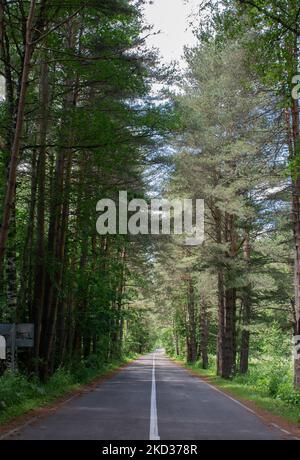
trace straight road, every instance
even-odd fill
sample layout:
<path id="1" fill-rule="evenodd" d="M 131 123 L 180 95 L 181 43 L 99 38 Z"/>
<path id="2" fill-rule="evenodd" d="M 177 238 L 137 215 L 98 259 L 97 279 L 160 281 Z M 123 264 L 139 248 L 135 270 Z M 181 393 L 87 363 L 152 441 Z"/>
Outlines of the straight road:
<path id="1" fill-rule="evenodd" d="M 275 426 L 269 426 L 250 410 L 238 402 L 212 387 L 200 379 L 189 374 L 186 370 L 175 364 L 160 351 L 143 357 L 123 369 L 112 378 L 98 385 L 94 390 L 81 396 L 76 397 L 54 413 L 46 416 L 21 429 L 7 438 L 13 440 L 162 440 L 266 440 L 293 439 Z"/>

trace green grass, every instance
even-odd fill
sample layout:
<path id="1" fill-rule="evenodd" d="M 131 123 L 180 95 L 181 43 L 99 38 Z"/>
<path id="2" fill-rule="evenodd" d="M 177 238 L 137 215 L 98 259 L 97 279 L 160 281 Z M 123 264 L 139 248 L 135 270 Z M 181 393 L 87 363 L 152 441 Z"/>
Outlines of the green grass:
<path id="1" fill-rule="evenodd" d="M 76 391 L 82 386 L 102 377 L 117 369 L 122 365 L 130 362 L 137 357 L 135 355 L 111 362 L 103 364 L 98 362 L 97 357 L 92 357 L 85 362 L 80 363 L 71 370 L 62 369 L 58 369 L 50 379 L 47 384 L 42 384 L 35 380 L 31 380 L 20 374 L 7 373 L 0 378 L 0 425 L 4 425 L 20 415 L 23 415 L 34 409 L 38 409 L 55 402 L 59 398 L 69 393 Z"/>
<path id="2" fill-rule="evenodd" d="M 289 421 L 295 423 L 300 423 L 300 393 L 293 390 L 291 382 L 285 383 L 285 388 L 282 383 L 278 385 L 278 391 L 272 395 L 268 394 L 272 388 L 272 378 L 276 375 L 275 371 L 269 381 L 266 377 L 263 385 L 256 376 L 262 370 L 257 366 L 251 366 L 249 375 L 244 377 L 238 376 L 230 380 L 224 379 L 217 376 L 214 367 L 205 370 L 200 367 L 199 363 L 191 365 L 187 364 L 184 360 L 180 359 L 179 362 L 200 376 L 208 377 L 210 382 L 217 387 L 226 391 L 237 397 L 254 403 L 259 407 L 275 415 L 280 416 Z M 283 380 L 286 376 L 282 375 Z"/>

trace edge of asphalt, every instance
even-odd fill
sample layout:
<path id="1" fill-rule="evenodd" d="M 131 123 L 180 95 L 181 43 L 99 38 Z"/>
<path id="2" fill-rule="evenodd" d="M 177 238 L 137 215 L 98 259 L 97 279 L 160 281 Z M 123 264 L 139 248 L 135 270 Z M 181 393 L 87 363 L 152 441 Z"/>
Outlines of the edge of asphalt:
<path id="1" fill-rule="evenodd" d="M 280 416 L 263 409 L 253 402 L 235 395 L 232 391 L 219 388 L 217 384 L 211 380 L 208 376 L 201 375 L 201 374 L 192 370 L 187 367 L 183 363 L 172 358 L 168 357 L 168 359 L 188 372 L 189 374 L 205 383 L 207 385 L 214 390 L 222 394 L 226 397 L 242 407 L 251 413 L 256 416 L 266 424 L 280 430 L 283 434 L 291 436 L 295 440 L 300 440 L 300 424 L 296 424 L 287 420 Z"/>
<path id="2" fill-rule="evenodd" d="M 15 434 L 30 425 L 58 410 L 74 399 L 92 391 L 97 387 L 120 372 L 138 359 L 137 358 L 126 363 L 120 365 L 117 369 L 111 370 L 101 376 L 94 379 L 89 383 L 81 385 L 78 389 L 68 392 L 64 395 L 56 399 L 54 402 L 29 411 L 0 426 L 0 440 L 4 440 Z M 199 379 L 211 388 L 228 398 L 262 420 L 266 424 L 280 430 L 284 434 L 293 437 L 291 439 L 300 440 L 300 425 L 296 425 L 290 422 L 285 419 L 259 407 L 253 402 L 243 398 L 237 397 L 234 393 L 227 390 L 220 389 L 209 377 L 202 375 L 188 368 L 181 362 L 166 356 L 171 362 L 185 370 L 195 378 Z"/>
<path id="3" fill-rule="evenodd" d="M 139 357 L 122 364 L 117 369 L 109 370 L 99 377 L 96 377 L 88 383 L 80 385 L 79 388 L 67 392 L 63 395 L 54 400 L 54 401 L 43 406 L 38 407 L 16 417 L 0 426 L 0 441 L 6 439 L 22 430 L 28 426 L 48 416 L 63 407 L 74 399 L 92 391 L 97 387 L 117 374 L 137 360 Z"/>

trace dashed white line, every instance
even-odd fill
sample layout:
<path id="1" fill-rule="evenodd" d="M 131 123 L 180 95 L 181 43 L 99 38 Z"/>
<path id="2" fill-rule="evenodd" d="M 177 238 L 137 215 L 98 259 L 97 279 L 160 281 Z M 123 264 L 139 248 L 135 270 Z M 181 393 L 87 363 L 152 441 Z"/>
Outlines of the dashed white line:
<path id="1" fill-rule="evenodd" d="M 34 417 L 27 422 L 20 426 L 14 429 L 7 432 L 0 436 L 0 440 L 2 440 L 6 439 L 19 432 L 30 425 L 40 419 L 38 418 L 40 417 Z"/>
<path id="2" fill-rule="evenodd" d="M 205 381 L 206 380 L 201 379 L 202 382 L 208 386 L 213 389 L 227 398 L 231 400 L 245 409 L 249 412 L 253 414 L 257 417 L 263 420 L 263 418 L 258 414 L 254 411 L 234 398 L 230 396 L 214 386 Z M 272 426 L 278 429 L 282 432 L 290 436 L 292 436 L 292 433 L 282 428 L 278 425 L 274 423 L 271 423 Z M 295 437 L 292 438 L 298 440 L 300 439 L 296 437 Z"/>
<path id="3" fill-rule="evenodd" d="M 245 405 L 243 404 L 239 401 L 230 396 L 212 385 L 205 381 L 201 379 L 202 382 L 208 386 L 213 389 L 217 392 L 221 394 L 227 398 L 231 400 L 245 409 L 249 412 L 255 415 L 257 415 L 254 411 Z"/>
<path id="4" fill-rule="evenodd" d="M 282 432 L 289 435 L 292 435 L 292 433 L 282 428 L 278 425 L 275 423 L 271 423 L 272 426 L 278 429 Z"/>
<path id="5" fill-rule="evenodd" d="M 155 354 L 153 355 L 152 374 L 152 379 L 151 396 L 151 400 L 150 421 L 150 430 L 149 439 L 152 440 L 160 440 L 158 433 L 157 411 L 156 390 L 155 369 Z"/>

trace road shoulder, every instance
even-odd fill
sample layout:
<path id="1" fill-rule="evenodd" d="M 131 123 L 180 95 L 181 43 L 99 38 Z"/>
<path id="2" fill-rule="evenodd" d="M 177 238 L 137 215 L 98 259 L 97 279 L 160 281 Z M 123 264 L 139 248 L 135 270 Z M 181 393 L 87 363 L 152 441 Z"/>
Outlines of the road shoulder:
<path id="1" fill-rule="evenodd" d="M 294 423 L 277 414 L 271 412 L 261 407 L 256 403 L 246 398 L 242 398 L 233 391 L 224 388 L 216 381 L 212 378 L 201 373 L 201 369 L 197 370 L 192 369 L 182 361 L 172 358 L 170 358 L 174 363 L 188 371 L 190 375 L 203 381 L 214 389 L 240 404 L 252 412 L 266 424 L 280 429 L 283 433 L 291 435 L 299 440 L 300 440 L 300 423 Z"/>
<path id="2" fill-rule="evenodd" d="M 88 383 L 80 385 L 78 388 L 67 392 L 50 403 L 38 407 L 16 417 L 0 426 L 0 441 L 16 433 L 35 422 L 56 412 L 74 399 L 84 395 L 90 392 L 103 383 L 115 376 L 135 360 L 128 360 L 127 362 L 121 363 L 116 369 L 109 370 L 95 378 Z"/>

